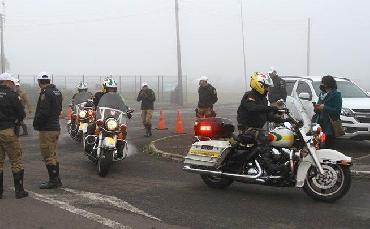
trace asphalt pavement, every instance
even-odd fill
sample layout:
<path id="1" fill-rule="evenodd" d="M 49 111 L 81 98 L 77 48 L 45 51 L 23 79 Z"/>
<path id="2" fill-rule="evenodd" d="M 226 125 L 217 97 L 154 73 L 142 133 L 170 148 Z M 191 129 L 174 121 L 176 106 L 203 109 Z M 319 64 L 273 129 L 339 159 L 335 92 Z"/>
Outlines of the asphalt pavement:
<path id="1" fill-rule="evenodd" d="M 353 180 L 352 188 L 344 198 L 332 204 L 317 202 L 308 197 L 302 190 L 293 188 L 275 188 L 237 183 L 224 190 L 211 190 L 203 183 L 198 175 L 182 172 L 182 163 L 150 156 L 142 152 L 143 147 L 154 139 L 172 135 L 176 118 L 176 110 L 165 111 L 166 123 L 170 130 L 154 131 L 154 136 L 150 139 L 142 137 L 144 132 L 140 122 L 140 114 L 136 113 L 130 122 L 128 131 L 129 149 L 129 157 L 121 162 L 115 163 L 107 177 L 102 178 L 97 175 L 95 166 L 82 154 L 82 146 L 70 139 L 65 130 L 64 120 L 61 121 L 63 128 L 58 151 L 60 160 L 63 188 L 56 190 L 38 190 L 39 183 L 48 177 L 38 149 L 37 133 L 21 138 L 25 167 L 25 188 L 30 191 L 30 197 L 18 200 L 14 198 L 12 179 L 8 163 L 6 163 L 4 187 L 5 188 L 4 199 L 0 201 L 0 228 L 182 228 L 315 228 L 319 227 L 332 228 L 368 228 L 370 224 L 370 180 Z M 183 123 L 187 132 L 191 131 L 194 113 L 191 108 L 182 111 Z M 218 110 L 219 116 L 227 116 L 234 120 L 235 106 L 231 105 Z M 158 121 L 158 111 L 152 120 Z M 364 142 L 365 150 L 369 142 Z"/>

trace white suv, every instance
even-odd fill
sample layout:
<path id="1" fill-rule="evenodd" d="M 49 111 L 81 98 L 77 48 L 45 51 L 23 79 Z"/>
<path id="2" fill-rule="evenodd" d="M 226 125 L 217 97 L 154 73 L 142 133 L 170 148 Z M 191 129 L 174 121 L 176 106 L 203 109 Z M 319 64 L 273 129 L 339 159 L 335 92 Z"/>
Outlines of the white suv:
<path id="1" fill-rule="evenodd" d="M 349 79 L 343 78 L 335 78 L 337 82 L 338 90 L 341 94 L 343 99 L 341 117 L 342 122 L 345 129 L 346 133 L 342 138 L 356 140 L 370 140 L 370 97 L 368 93 L 363 90 Z M 287 107 L 291 112 L 293 116 L 299 119 L 302 119 L 302 113 L 300 112 L 303 108 L 308 116 L 312 117 L 314 113 L 312 102 L 317 102 L 320 91 L 319 87 L 322 77 L 281 77 L 291 86 L 288 88 L 288 96 L 286 102 Z"/>

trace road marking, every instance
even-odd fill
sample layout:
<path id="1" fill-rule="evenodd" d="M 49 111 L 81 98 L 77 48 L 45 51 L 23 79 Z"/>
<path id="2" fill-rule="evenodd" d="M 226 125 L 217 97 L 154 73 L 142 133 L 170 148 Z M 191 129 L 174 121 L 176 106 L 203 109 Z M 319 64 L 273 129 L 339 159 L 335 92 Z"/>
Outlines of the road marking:
<path id="1" fill-rule="evenodd" d="M 67 211 L 74 214 L 81 216 L 90 220 L 104 225 L 114 229 L 127 229 L 131 228 L 131 227 L 123 225 L 116 221 L 106 218 L 94 213 L 89 212 L 85 210 L 78 208 L 75 207 L 65 202 L 53 199 L 41 194 L 35 193 L 31 191 L 27 190 L 32 198 L 59 208 Z"/>
<path id="2" fill-rule="evenodd" d="M 351 173 L 358 175 L 362 175 L 360 174 L 365 175 L 370 175 L 370 171 L 365 171 L 351 170 Z"/>
<path id="3" fill-rule="evenodd" d="M 81 191 L 76 190 L 68 188 L 64 188 L 62 189 L 66 191 L 74 194 L 81 197 L 87 198 L 94 201 L 98 201 L 103 203 L 107 203 L 115 207 L 140 215 L 144 216 L 157 221 L 161 221 L 160 219 L 153 216 L 135 207 L 129 203 L 118 198 L 114 196 L 102 195 L 104 194 Z"/>

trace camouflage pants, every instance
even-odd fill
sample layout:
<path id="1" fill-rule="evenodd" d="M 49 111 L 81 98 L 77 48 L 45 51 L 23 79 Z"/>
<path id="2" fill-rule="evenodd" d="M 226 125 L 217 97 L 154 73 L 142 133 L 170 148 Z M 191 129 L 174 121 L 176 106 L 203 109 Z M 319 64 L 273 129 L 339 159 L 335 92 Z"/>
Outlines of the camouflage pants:
<path id="1" fill-rule="evenodd" d="M 56 151 L 58 139 L 59 139 L 60 132 L 58 131 L 40 131 L 39 134 L 39 141 L 41 154 L 46 165 L 57 165 L 58 160 Z"/>
<path id="2" fill-rule="evenodd" d="M 1 172 L 2 174 L 5 157 L 6 154 L 8 156 L 11 164 L 11 168 L 13 173 L 16 173 L 22 170 L 23 170 L 23 165 L 21 160 L 22 154 L 20 144 L 16 135 L 15 134 L 14 129 L 8 128 L 10 129 L 0 130 L 0 174 Z"/>
<path id="3" fill-rule="evenodd" d="M 153 110 L 142 110 L 142 115 L 141 113 L 142 121 L 144 126 L 149 125 L 151 125 L 151 121 L 153 113 Z"/>

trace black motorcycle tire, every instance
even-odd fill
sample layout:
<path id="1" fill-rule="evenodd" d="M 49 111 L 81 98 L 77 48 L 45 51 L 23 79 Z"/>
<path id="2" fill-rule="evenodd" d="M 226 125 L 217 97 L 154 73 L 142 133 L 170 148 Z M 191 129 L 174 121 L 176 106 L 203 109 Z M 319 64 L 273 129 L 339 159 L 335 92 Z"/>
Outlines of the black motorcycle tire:
<path id="1" fill-rule="evenodd" d="M 106 150 L 108 151 L 104 151 L 100 152 L 103 154 L 98 158 L 97 163 L 97 172 L 99 176 L 104 177 L 108 174 L 109 170 L 113 160 L 113 151 L 112 151 Z"/>
<path id="2" fill-rule="evenodd" d="M 229 178 L 219 177 L 215 177 L 208 175 L 201 175 L 201 177 L 203 181 L 208 187 L 218 189 L 223 189 L 229 186 L 235 181 Z"/>
<path id="3" fill-rule="evenodd" d="M 341 171 L 343 178 L 343 183 L 338 191 L 331 195 L 325 195 L 316 193 L 311 186 L 313 186 L 312 185 L 308 179 L 308 177 L 306 178 L 305 183 L 303 189 L 307 195 L 316 200 L 327 202 L 334 202 L 343 197 L 349 190 L 351 186 L 351 172 L 349 166 L 344 166 L 333 164 L 329 164 L 331 165 L 326 165 L 338 169 Z M 315 168 L 311 167 L 308 172 L 309 175 L 309 171 Z"/>

